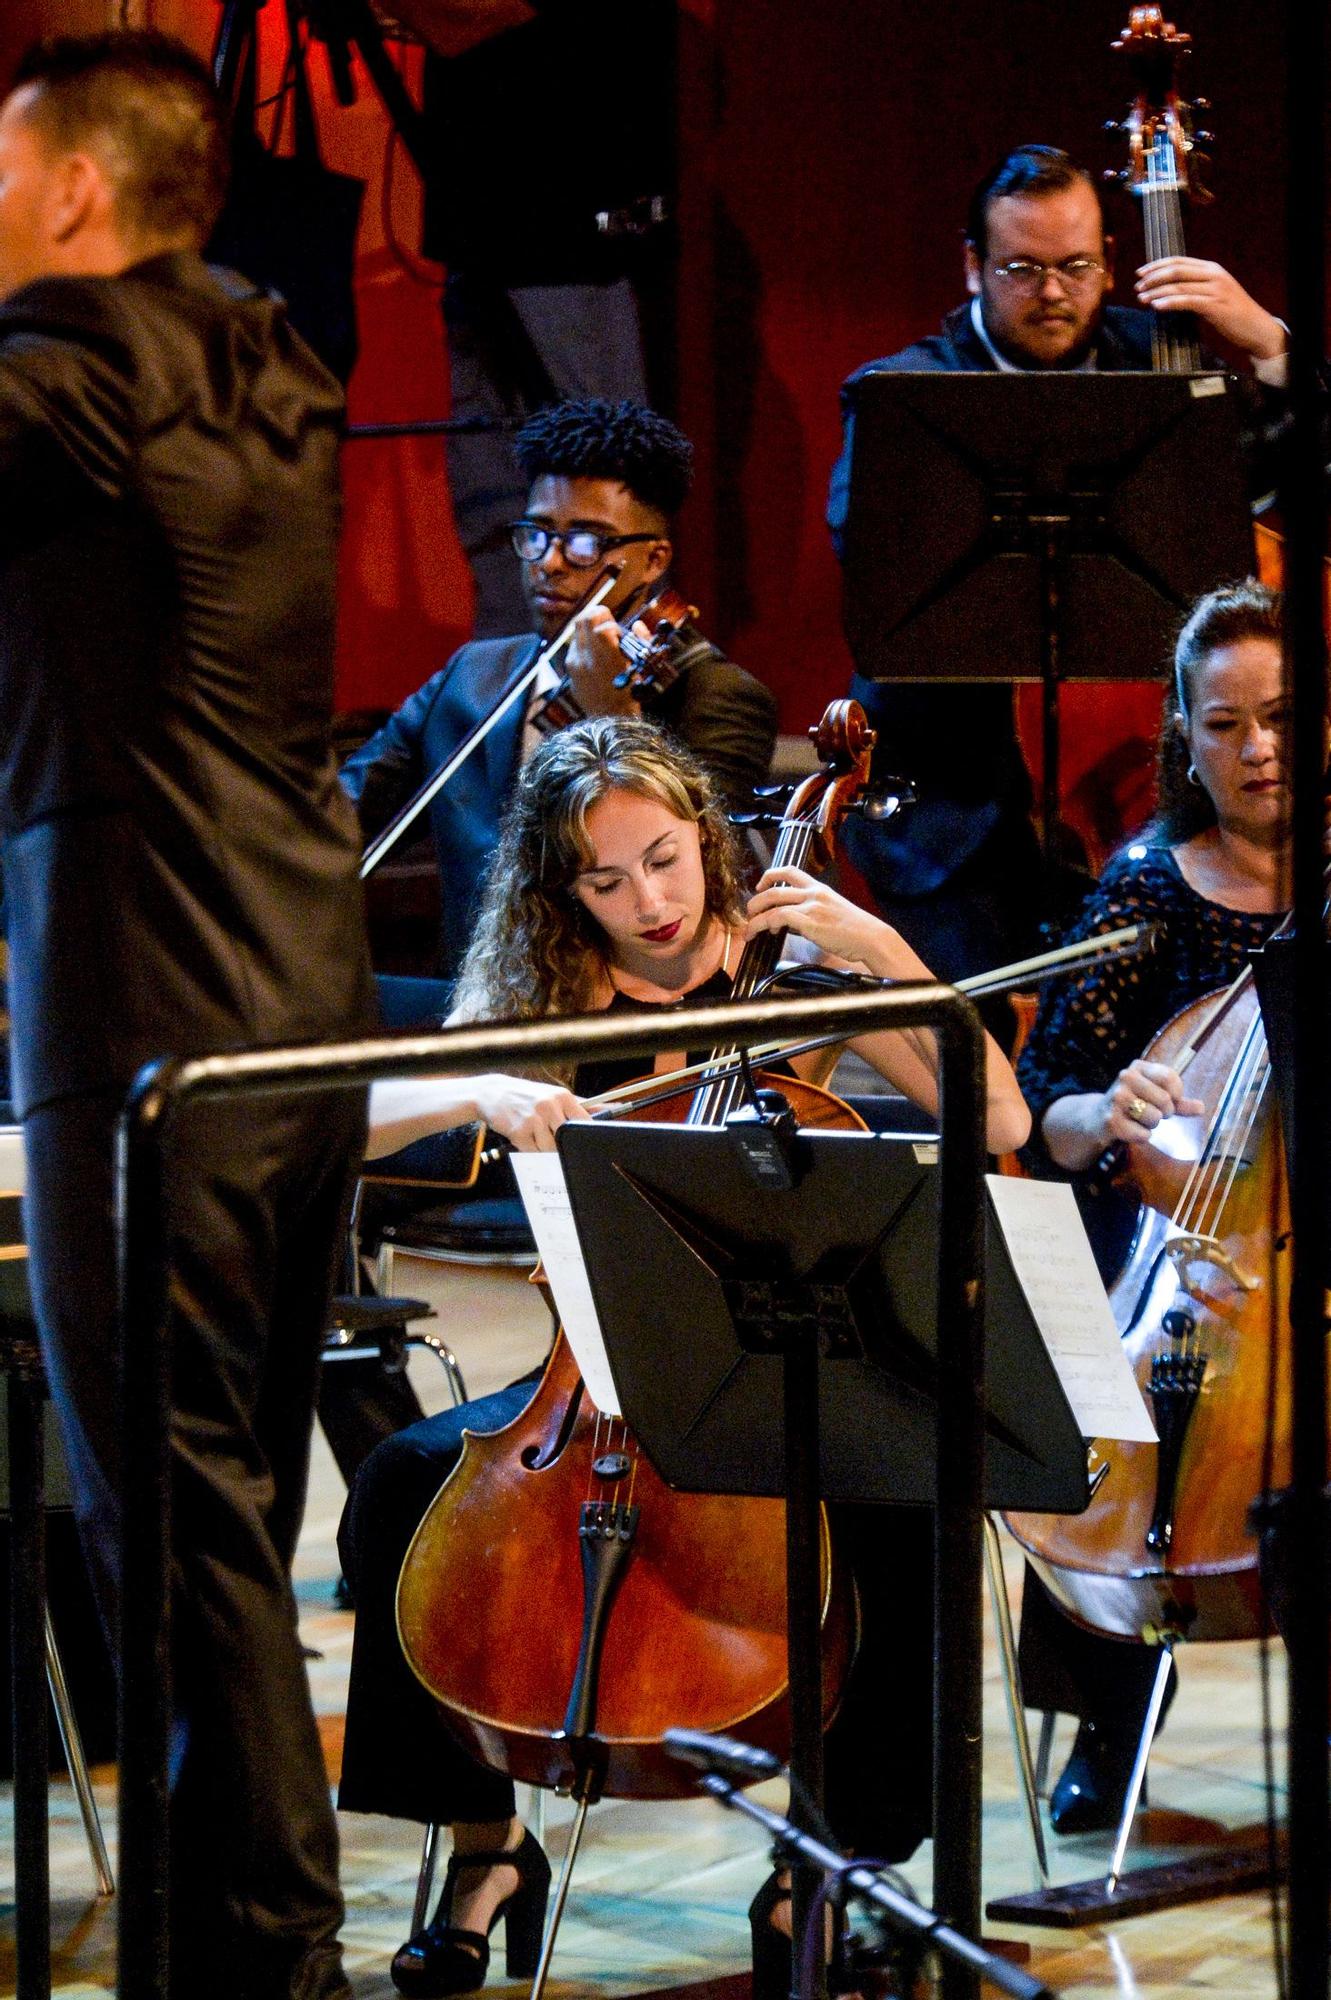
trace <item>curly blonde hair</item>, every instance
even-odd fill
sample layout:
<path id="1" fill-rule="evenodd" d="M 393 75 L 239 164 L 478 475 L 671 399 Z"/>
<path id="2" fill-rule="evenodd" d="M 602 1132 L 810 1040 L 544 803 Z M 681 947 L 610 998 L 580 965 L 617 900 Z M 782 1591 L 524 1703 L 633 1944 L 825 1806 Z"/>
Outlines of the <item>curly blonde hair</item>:
<path id="1" fill-rule="evenodd" d="M 600 717 L 578 723 L 545 740 L 521 771 L 483 887 L 480 914 L 457 982 L 452 1020 L 533 1019 L 587 1011 L 608 967 L 604 934 L 572 890 L 576 876 L 594 859 L 586 825 L 591 810 L 618 791 L 657 801 L 675 816 L 698 826 L 708 911 L 729 925 L 741 915 L 739 848 L 712 782 L 694 756 L 654 725 L 634 718 Z"/>

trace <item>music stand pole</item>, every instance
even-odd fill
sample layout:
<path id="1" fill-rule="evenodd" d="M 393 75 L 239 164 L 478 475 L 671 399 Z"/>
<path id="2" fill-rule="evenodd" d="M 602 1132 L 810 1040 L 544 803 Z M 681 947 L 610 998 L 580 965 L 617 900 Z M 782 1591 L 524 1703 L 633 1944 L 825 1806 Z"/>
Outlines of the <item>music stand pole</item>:
<path id="1" fill-rule="evenodd" d="M 1286 655 L 1293 686 L 1295 983 L 1294 1028 L 1295 1079 L 1291 1185 L 1294 1260 L 1290 1309 L 1292 1340 L 1292 1480 L 1287 1509 L 1289 1572 L 1299 1581 L 1291 1596 L 1289 1741 L 1289 1989 L 1294 2000 L 1322 2000 L 1328 1989 L 1327 1879 L 1331 1869 L 1327 1752 L 1331 1603 L 1327 1574 L 1326 1289 L 1328 1271 L 1324 1196 L 1331 1139 L 1331 1089 L 1326 1048 L 1326 993 L 1323 976 L 1323 852 L 1326 673 L 1322 562 L 1326 523 L 1324 393 L 1320 380 L 1325 337 L 1325 9 L 1289 0 L 1286 12 L 1288 170 L 1286 186 L 1292 433 L 1283 463 L 1280 494 L 1288 536 L 1286 575 Z"/>
<path id="2" fill-rule="evenodd" d="M 1043 616 L 1041 635 L 1042 734 L 1041 835 L 1046 870 L 1055 864 L 1054 844 L 1060 806 L 1060 755 L 1061 747 L 1059 681 L 1061 667 L 1059 633 L 1061 610 L 1059 585 L 1062 553 L 1060 529 L 1067 530 L 1067 516 L 1051 517 L 1037 524 L 1045 529 L 1041 548 L 1040 571 Z"/>
<path id="3" fill-rule="evenodd" d="M 819 1362 L 817 1334 L 806 1324 L 788 1331 L 783 1352 L 783 1415 L 786 1492 L 787 1623 L 791 1724 L 791 1770 L 800 1783 L 792 1788 L 791 1817 L 806 1833 L 815 1831 L 808 1808 L 821 1815 L 824 1800 L 821 1609 L 822 1605 L 819 1402 Z M 803 1939 L 820 1877 L 807 1860 L 792 1867 L 792 1939 Z M 820 1960 L 809 2000 L 824 2000 L 827 1980 Z"/>

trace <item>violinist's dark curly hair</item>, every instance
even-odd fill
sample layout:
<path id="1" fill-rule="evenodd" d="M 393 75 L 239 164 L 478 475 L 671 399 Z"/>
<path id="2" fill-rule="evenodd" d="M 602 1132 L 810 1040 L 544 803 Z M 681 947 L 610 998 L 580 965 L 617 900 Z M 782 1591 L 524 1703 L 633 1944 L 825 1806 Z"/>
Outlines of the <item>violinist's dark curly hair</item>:
<path id="1" fill-rule="evenodd" d="M 730 924 L 740 920 L 739 847 L 710 778 L 690 753 L 650 722 L 634 718 L 599 717 L 567 727 L 543 742 L 521 770 L 483 888 L 480 914 L 455 990 L 452 1020 L 531 1019 L 586 1011 L 607 969 L 604 934 L 573 891 L 574 879 L 593 857 L 585 825 L 591 809 L 616 791 L 657 801 L 678 817 L 698 825 L 708 911 Z"/>
<path id="2" fill-rule="evenodd" d="M 1283 638 L 1280 594 L 1251 577 L 1220 586 L 1200 598 L 1189 612 L 1175 642 L 1173 672 L 1165 697 L 1158 747 L 1156 829 L 1170 845 L 1177 845 L 1216 823 L 1215 809 L 1206 791 L 1186 776 L 1191 762 L 1186 733 L 1201 669 L 1212 652 L 1247 638 L 1270 638 L 1280 647 Z"/>
<path id="3" fill-rule="evenodd" d="M 669 518 L 678 511 L 690 488 L 693 465 L 693 445 L 673 423 L 650 408 L 631 402 L 593 398 L 556 403 L 536 413 L 521 426 L 514 439 L 515 456 L 528 484 L 543 476 L 616 480 L 623 483 L 638 500 Z"/>
<path id="4" fill-rule="evenodd" d="M 1092 190 L 1104 216 L 1104 207 L 1100 189 L 1088 170 L 1075 163 L 1065 151 L 1047 145 L 1026 144 L 1012 150 L 981 179 L 969 200 L 964 235 L 981 260 L 987 255 L 987 228 L 990 205 L 1003 196 L 1041 197 L 1060 193 L 1080 183 Z"/>

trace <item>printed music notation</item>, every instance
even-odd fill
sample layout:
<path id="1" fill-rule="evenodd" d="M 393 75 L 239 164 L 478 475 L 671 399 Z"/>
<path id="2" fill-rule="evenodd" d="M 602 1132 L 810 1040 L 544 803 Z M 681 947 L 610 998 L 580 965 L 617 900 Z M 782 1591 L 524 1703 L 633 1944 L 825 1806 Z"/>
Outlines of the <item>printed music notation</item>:
<path id="1" fill-rule="evenodd" d="M 622 1414 L 575 1224 L 562 1163 L 557 1153 L 514 1152 L 510 1160 L 564 1331 L 587 1390 L 598 1409 L 611 1417 Z"/>
<path id="2" fill-rule="evenodd" d="M 1156 1442 L 1156 1430 L 1117 1331 L 1070 1185 L 993 1175 L 986 1177 L 990 1198 L 1015 1272 L 1083 1436 L 1135 1442 Z"/>

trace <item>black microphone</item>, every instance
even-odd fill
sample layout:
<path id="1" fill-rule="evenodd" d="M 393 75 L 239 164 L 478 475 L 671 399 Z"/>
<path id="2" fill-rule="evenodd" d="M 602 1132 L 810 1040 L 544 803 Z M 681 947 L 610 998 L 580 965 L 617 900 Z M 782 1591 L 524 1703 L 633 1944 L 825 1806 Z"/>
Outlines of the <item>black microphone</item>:
<path id="1" fill-rule="evenodd" d="M 781 1774 L 784 1768 L 781 1759 L 771 1752 L 729 1737 L 681 1728 L 671 1728 L 664 1733 L 664 1746 L 672 1757 L 704 1772 L 717 1774 L 741 1785 L 749 1785 Z"/>

